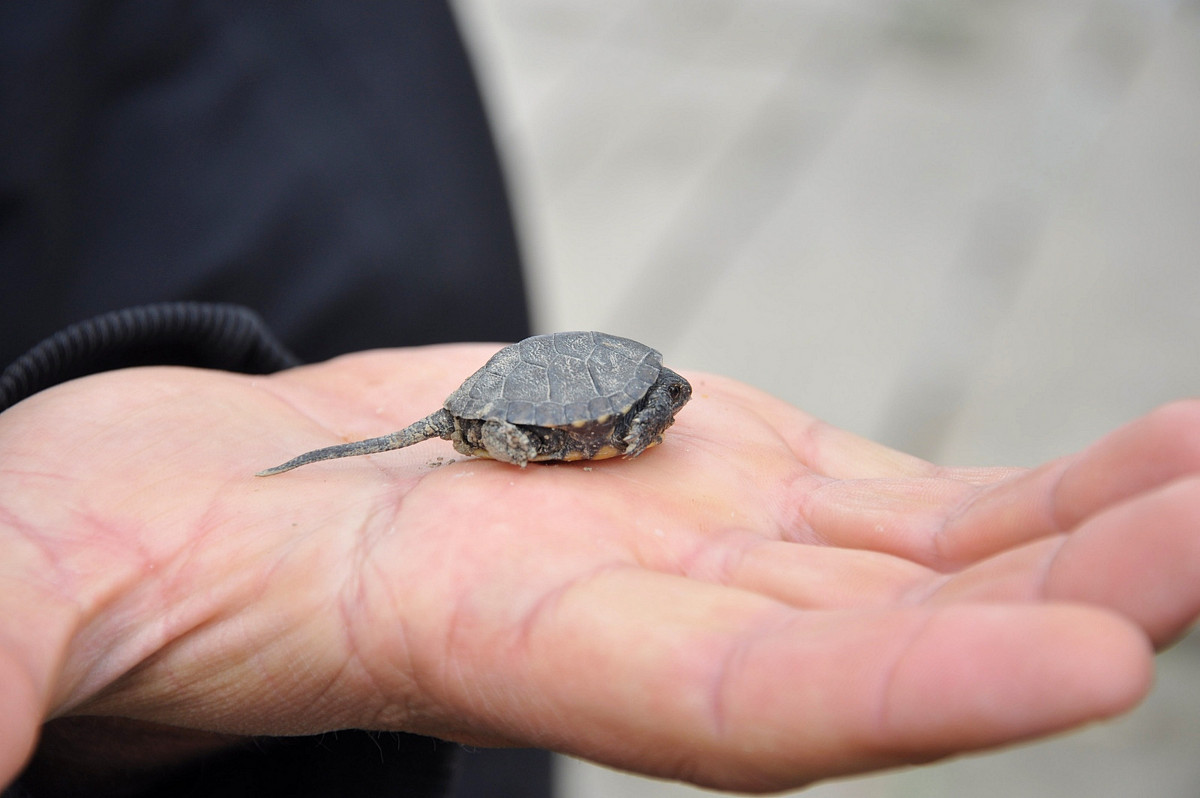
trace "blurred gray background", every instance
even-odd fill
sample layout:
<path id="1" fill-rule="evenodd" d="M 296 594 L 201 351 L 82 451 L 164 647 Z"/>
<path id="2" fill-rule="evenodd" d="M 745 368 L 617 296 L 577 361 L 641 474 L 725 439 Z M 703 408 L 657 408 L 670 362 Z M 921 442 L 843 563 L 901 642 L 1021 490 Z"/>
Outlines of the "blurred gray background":
<path id="1" fill-rule="evenodd" d="M 941 463 L 1031 465 L 1079 447 L 1165 401 L 1200 393 L 1200 258 L 1200 0 L 454 0 L 481 77 L 514 195 L 539 330 L 596 328 L 640 339 L 662 350 L 671 366 L 728 374 L 776 394 L 837 425 Z M 1188 796 L 1200 795 L 1200 640 L 1194 635 L 1159 658 L 1159 685 L 1145 706 L 1126 718 L 1048 742 L 914 770 L 818 785 L 807 796 Z M 557 776 L 563 798 L 712 795 L 562 759 Z"/>

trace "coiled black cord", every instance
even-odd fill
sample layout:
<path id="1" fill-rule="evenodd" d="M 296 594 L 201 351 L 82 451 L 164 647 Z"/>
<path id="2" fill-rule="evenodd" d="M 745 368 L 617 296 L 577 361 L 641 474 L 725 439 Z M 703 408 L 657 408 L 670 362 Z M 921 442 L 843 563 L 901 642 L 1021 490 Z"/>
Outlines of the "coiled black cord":
<path id="1" fill-rule="evenodd" d="M 220 303 L 174 302 L 141 306 L 107 313 L 70 326 L 42 341 L 0 373 L 0 411 L 52 385 L 89 374 L 139 365 L 181 365 L 251 373 L 267 373 L 299 365 L 299 361 L 270 331 L 258 315 L 244 306 Z"/>

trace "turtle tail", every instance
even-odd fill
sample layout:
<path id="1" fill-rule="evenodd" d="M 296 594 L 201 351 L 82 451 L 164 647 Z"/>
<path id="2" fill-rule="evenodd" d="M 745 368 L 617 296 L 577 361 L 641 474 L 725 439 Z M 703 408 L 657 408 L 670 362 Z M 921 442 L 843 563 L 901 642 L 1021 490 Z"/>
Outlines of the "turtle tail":
<path id="1" fill-rule="evenodd" d="M 454 420 L 448 410 L 441 409 L 399 431 L 384 436 L 317 449 L 300 455 L 280 465 L 258 472 L 256 476 L 264 477 L 279 474 L 310 463 L 331 459 L 379 453 L 406 447 L 434 437 L 449 439 L 454 429 Z"/>

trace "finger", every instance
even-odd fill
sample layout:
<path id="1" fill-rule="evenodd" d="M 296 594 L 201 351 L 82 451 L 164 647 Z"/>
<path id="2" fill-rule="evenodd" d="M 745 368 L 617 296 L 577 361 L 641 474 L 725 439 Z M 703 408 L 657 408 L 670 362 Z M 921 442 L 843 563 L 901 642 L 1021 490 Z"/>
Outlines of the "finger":
<path id="1" fill-rule="evenodd" d="M 1200 474 L 1200 401 L 1192 400 L 1167 405 L 1116 431 L 1082 453 L 1064 472 L 1054 495 L 1054 515 L 1060 527 L 1069 528 L 1103 508 L 1185 476 Z"/>
<path id="2" fill-rule="evenodd" d="M 1046 597 L 1082 601 L 1112 608 L 1139 624 L 1157 645 L 1165 645 L 1187 629 L 1200 613 L 1200 476 L 1171 483 L 1120 504 L 1088 519 L 1066 540 L 1046 573 Z"/>
<path id="3" fill-rule="evenodd" d="M 782 519 L 779 525 L 792 530 L 798 539 L 844 548 L 885 553 L 940 570 L 954 570 L 961 566 L 961 561 L 943 552 L 944 532 L 956 509 L 970 504 L 982 489 L 975 485 L 953 479 L 923 478 L 892 478 L 828 481 L 802 476 L 789 485 L 785 505 L 795 517 Z"/>
<path id="4" fill-rule="evenodd" d="M 1110 434 L 1080 454 L 1019 475 L 978 494 L 948 518 L 939 540 L 939 552 L 949 563 L 968 563 L 1036 538 L 1070 530 L 1085 519 L 1128 498 L 1186 476 L 1200 473 L 1200 401 L 1180 402 L 1162 408 Z"/>
<path id="5" fill-rule="evenodd" d="M 973 602 L 1060 601 L 1083 602 L 1114 611 L 1141 627 L 1156 646 L 1164 646 L 1188 629 L 1200 613 L 1200 523 L 1196 506 L 1200 503 L 1200 478 L 1178 481 L 1107 510 L 1085 521 L 1074 532 L 1043 538 L 986 559 L 962 571 L 916 588 L 909 596 L 938 604 Z"/>
<path id="6" fill-rule="evenodd" d="M 765 790 L 799 786 L 812 780 L 901 762 L 918 761 L 1051 732 L 1124 710 L 1144 694 L 1150 674 L 1145 640 L 1126 623 L 1103 613 L 1073 607 L 978 606 L 885 612 L 800 612 L 755 595 L 629 568 L 608 570 L 542 604 L 509 645 L 490 644 L 489 668 L 459 675 L 469 688 L 463 714 L 481 714 L 510 737 L 563 750 L 619 767 L 726 789 Z M 513 673 L 499 674 L 516 653 L 523 668 L 524 689 L 514 691 Z"/>
<path id="7" fill-rule="evenodd" d="M 881 607 L 895 602 L 929 579 L 930 570 L 901 558 L 870 551 L 860 551 L 820 545 L 783 542 L 744 532 L 734 532 L 716 536 L 693 538 L 686 544 L 675 544 L 668 533 L 658 540 L 663 544 L 652 552 L 647 545 L 641 546 L 639 561 L 648 567 L 714 584 L 729 586 L 766 596 L 798 608 L 821 609 Z"/>

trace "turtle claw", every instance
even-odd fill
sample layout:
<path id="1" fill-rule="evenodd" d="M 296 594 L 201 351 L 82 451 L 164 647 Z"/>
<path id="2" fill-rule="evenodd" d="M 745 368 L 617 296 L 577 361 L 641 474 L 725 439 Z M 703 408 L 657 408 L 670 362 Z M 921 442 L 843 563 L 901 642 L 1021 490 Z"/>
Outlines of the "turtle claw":
<path id="1" fill-rule="evenodd" d="M 662 443 L 662 435 L 657 435 L 647 440 L 639 440 L 631 434 L 625 438 L 627 446 L 623 456 L 628 459 L 635 458 L 641 454 L 647 449 Z"/>

